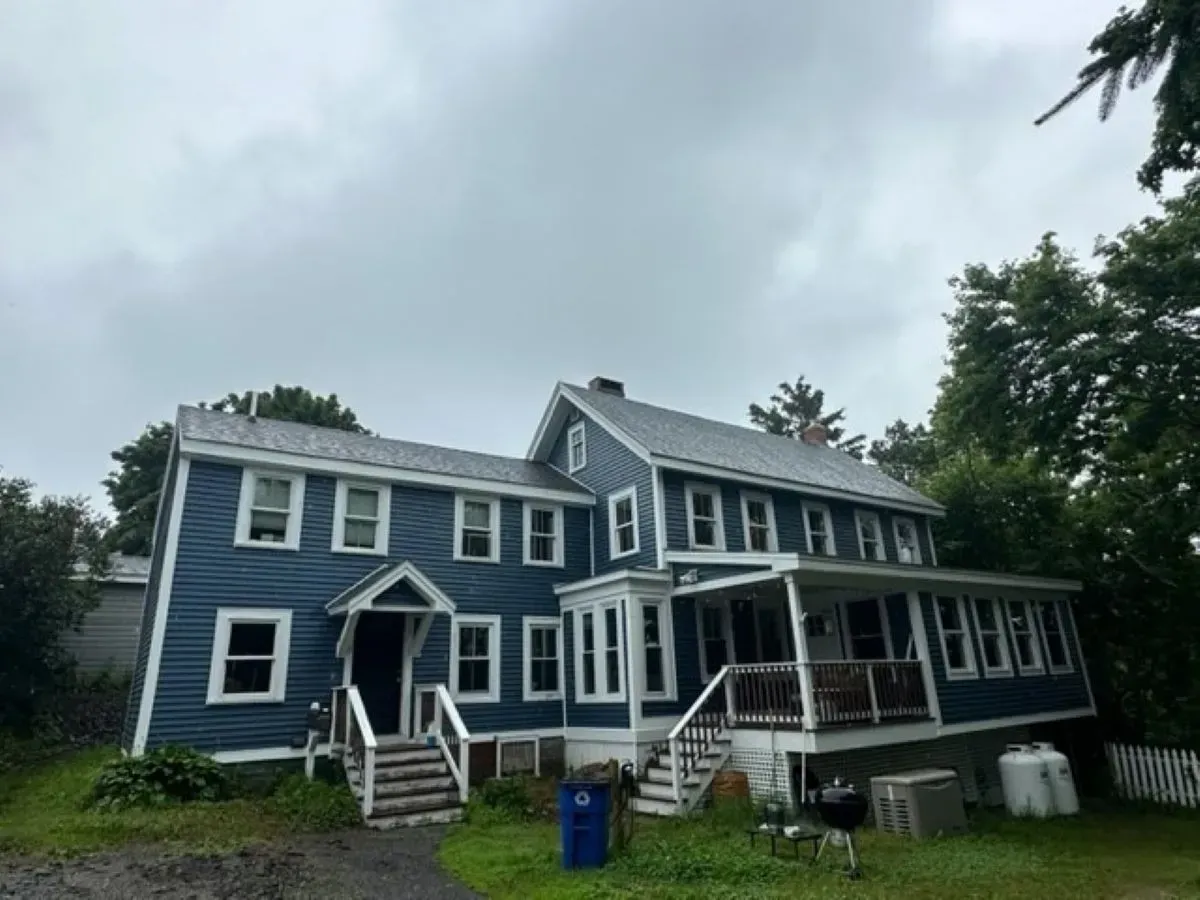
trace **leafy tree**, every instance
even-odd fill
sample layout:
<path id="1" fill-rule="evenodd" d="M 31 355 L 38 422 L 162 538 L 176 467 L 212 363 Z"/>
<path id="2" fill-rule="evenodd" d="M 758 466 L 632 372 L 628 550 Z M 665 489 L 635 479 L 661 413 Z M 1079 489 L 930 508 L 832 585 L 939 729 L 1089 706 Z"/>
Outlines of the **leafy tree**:
<path id="1" fill-rule="evenodd" d="M 1154 99 L 1157 117 L 1150 155 L 1137 175 L 1143 187 L 1160 192 L 1165 171 L 1195 172 L 1200 162 L 1200 0 L 1146 0 L 1136 12 L 1123 7 L 1087 47 L 1094 59 L 1080 70 L 1076 86 L 1035 122 L 1041 125 L 1097 86 L 1102 86 L 1099 111 L 1101 120 L 1107 120 L 1116 106 L 1123 82 L 1132 90 L 1144 85 L 1166 63 L 1166 72 Z"/>
<path id="2" fill-rule="evenodd" d="M 866 457 L 888 476 L 910 486 L 915 486 L 922 477 L 932 472 L 937 465 L 937 454 L 932 431 L 921 423 L 911 426 L 901 418 L 886 427 L 884 438 L 872 440 Z"/>
<path id="3" fill-rule="evenodd" d="M 172 422 L 149 424 L 137 438 L 112 452 L 111 457 L 119 466 L 103 481 L 116 515 L 116 520 L 107 537 L 112 548 L 131 555 L 149 555 L 158 502 L 165 476 L 170 448 L 174 434 Z M 370 433 L 359 422 L 353 410 L 342 405 L 336 394 L 316 395 L 302 387 L 276 385 L 272 392 L 258 392 L 257 415 L 261 418 L 299 422 L 359 433 Z M 240 394 L 231 393 L 211 404 L 199 403 L 214 410 L 246 415 L 251 410 L 252 391 Z"/>
<path id="4" fill-rule="evenodd" d="M 800 375 L 793 385 L 785 382 L 779 384 L 777 393 L 771 395 L 769 409 L 754 403 L 749 404 L 749 417 L 751 422 L 769 433 L 799 439 L 805 428 L 814 423 L 823 425 L 827 430 L 829 443 L 856 458 L 862 459 L 866 437 L 862 434 L 845 437 L 845 429 L 840 423 L 845 422 L 845 408 L 840 408 L 829 413 L 824 412 L 825 396 L 823 390 L 815 389 Z"/>
<path id="5" fill-rule="evenodd" d="M 34 498 L 32 484 L 24 480 L 0 477 L 0 728 L 24 730 L 71 671 L 71 660 L 59 645 L 63 630 L 77 625 L 98 600 L 97 583 L 90 577 L 75 579 L 77 565 L 92 576 L 100 573 L 105 565 L 102 544 L 103 523 L 82 499 Z"/>

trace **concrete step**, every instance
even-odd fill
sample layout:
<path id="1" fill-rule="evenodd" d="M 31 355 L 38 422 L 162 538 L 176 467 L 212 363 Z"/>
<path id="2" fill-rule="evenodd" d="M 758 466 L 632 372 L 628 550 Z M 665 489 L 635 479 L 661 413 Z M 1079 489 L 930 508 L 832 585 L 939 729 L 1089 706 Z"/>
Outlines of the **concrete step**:
<path id="1" fill-rule="evenodd" d="M 459 821 L 463 818 L 463 810 L 460 805 L 456 807 L 392 815 L 373 815 L 366 820 L 367 827 L 384 830 L 408 827 L 416 827 L 451 823 Z"/>
<path id="2" fill-rule="evenodd" d="M 371 815 L 392 815 L 446 808 L 460 805 L 459 792 L 455 791 L 441 791 L 395 797 L 377 798 L 373 804 Z"/>
<path id="3" fill-rule="evenodd" d="M 375 783 L 375 797 L 377 801 L 386 798 L 425 794 L 441 791 L 457 791 L 457 786 L 453 777 L 449 775 L 442 776 L 379 782 Z"/>
<path id="4" fill-rule="evenodd" d="M 641 814 L 664 816 L 673 816 L 678 814 L 678 810 L 673 802 L 666 801 L 644 797 L 635 797 L 631 799 L 631 804 L 634 811 Z"/>

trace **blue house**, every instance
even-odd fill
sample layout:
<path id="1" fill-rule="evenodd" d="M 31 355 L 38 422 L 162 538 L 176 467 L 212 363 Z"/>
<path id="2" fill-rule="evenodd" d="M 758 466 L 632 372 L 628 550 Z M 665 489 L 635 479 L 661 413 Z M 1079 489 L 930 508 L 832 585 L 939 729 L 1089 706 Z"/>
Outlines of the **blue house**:
<path id="1" fill-rule="evenodd" d="M 900 767 L 936 764 L 958 768 L 969 796 L 992 801 L 999 752 L 1034 726 L 1094 714 L 1094 704 L 1069 601 L 1076 581 L 939 568 L 930 522 L 944 513 L 940 505 L 826 444 L 819 426 L 796 441 L 633 401 L 619 382 L 597 377 L 586 387 L 557 384 L 525 459 L 507 458 L 181 406 L 156 528 L 124 744 L 132 755 L 166 744 L 188 744 L 231 764 L 339 755 L 370 823 L 383 827 L 453 819 L 470 784 L 499 774 L 567 768 L 615 758 L 637 762 L 641 811 L 666 815 L 692 808 L 723 765 L 747 772 L 754 794 L 793 801 L 793 769 L 864 779 Z M 315 738 L 307 720 L 313 704 L 331 708 L 332 728 Z"/>

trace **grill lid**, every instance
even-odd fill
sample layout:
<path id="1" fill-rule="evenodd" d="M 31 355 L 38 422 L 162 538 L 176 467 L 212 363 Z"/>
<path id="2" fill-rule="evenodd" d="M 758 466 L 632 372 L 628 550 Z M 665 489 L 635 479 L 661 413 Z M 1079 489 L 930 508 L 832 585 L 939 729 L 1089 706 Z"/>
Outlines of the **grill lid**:
<path id="1" fill-rule="evenodd" d="M 853 831 L 862 825 L 866 818 L 869 804 L 866 797 L 854 789 L 852 785 L 843 785 L 841 778 L 835 778 L 833 784 L 822 787 L 817 793 L 816 809 L 823 822 L 831 828 L 846 831 Z"/>

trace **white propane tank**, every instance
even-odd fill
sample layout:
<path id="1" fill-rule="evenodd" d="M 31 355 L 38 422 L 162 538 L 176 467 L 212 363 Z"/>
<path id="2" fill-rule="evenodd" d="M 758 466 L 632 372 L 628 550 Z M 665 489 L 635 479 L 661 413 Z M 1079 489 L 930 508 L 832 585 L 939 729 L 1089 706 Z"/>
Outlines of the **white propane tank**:
<path id="1" fill-rule="evenodd" d="M 1031 746 L 1020 744 L 1008 744 L 1006 752 L 998 759 L 1006 808 L 1011 815 L 1043 818 L 1054 814 L 1054 798 L 1047 765 L 1033 750 Z"/>
<path id="2" fill-rule="evenodd" d="M 1053 743 L 1043 742 L 1034 742 L 1033 751 L 1047 766 L 1056 813 L 1062 815 L 1076 815 L 1080 809 L 1077 793 L 1069 761 L 1065 755 L 1055 749 Z"/>

